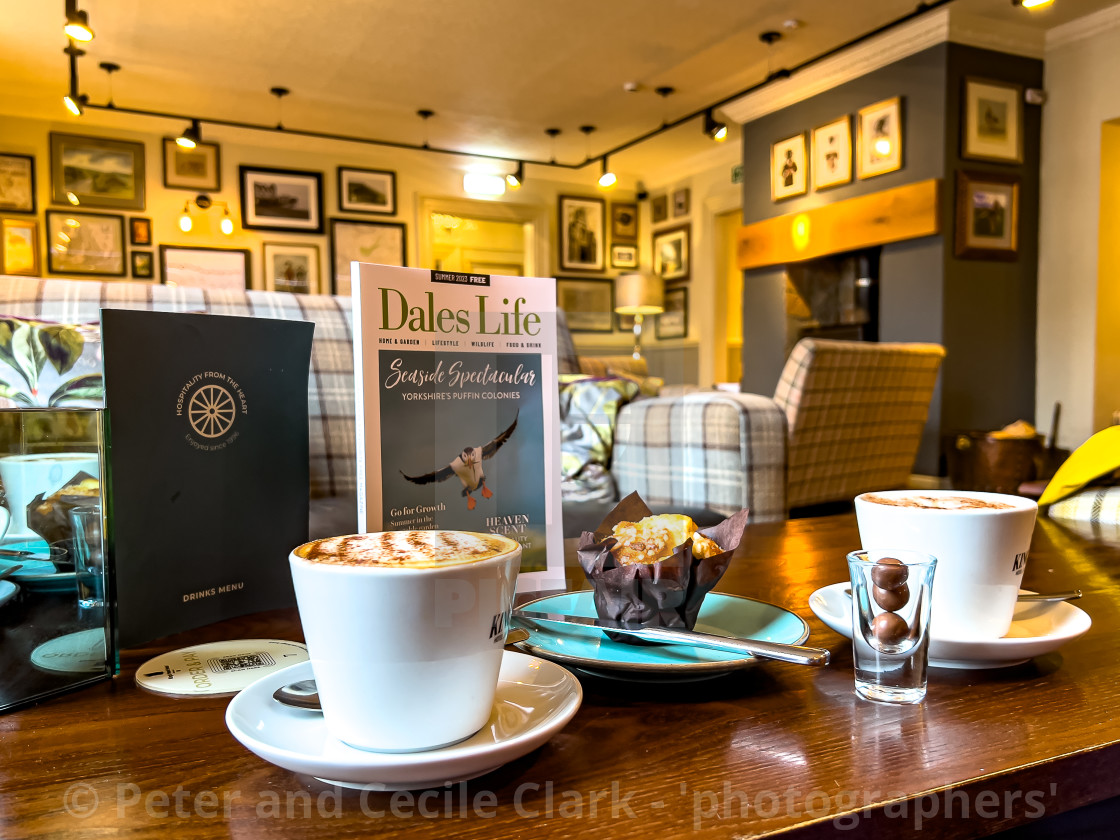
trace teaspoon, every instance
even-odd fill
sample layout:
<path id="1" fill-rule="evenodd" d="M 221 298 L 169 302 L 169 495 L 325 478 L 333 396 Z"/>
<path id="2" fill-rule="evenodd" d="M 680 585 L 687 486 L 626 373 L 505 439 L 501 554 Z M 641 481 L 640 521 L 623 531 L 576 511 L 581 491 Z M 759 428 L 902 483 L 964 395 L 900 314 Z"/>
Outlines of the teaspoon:
<path id="1" fill-rule="evenodd" d="M 1038 593 L 1022 593 L 1018 595 L 1017 602 L 1055 602 L 1075 600 L 1082 598 L 1082 591 L 1078 589 L 1069 591 L 1048 594 Z M 851 597 L 851 588 L 848 587 L 843 590 L 848 597 Z"/>

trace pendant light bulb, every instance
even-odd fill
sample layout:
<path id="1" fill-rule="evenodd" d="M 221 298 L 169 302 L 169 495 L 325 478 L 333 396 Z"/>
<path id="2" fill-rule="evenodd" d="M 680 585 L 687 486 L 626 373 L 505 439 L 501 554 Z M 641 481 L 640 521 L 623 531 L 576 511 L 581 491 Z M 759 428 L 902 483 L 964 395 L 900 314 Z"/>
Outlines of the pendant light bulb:
<path id="1" fill-rule="evenodd" d="M 193 224 L 190 214 L 189 206 L 189 202 L 184 205 L 184 209 L 179 220 L 179 227 L 182 232 L 186 233 L 191 231 Z"/>
<path id="2" fill-rule="evenodd" d="M 69 112 L 75 116 L 80 116 L 83 114 L 82 97 L 74 94 L 70 94 L 63 97 L 63 101 L 64 105 Z"/>
<path id="3" fill-rule="evenodd" d="M 224 213 L 220 225 L 221 232 L 226 235 L 232 235 L 234 227 L 233 222 L 229 214 L 228 207 Z"/>

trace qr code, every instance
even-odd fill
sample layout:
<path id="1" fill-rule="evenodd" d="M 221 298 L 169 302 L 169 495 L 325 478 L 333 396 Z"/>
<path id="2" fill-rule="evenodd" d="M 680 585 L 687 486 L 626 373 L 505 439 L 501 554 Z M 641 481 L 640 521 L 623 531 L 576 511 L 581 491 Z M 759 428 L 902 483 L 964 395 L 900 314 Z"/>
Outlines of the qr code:
<path id="1" fill-rule="evenodd" d="M 215 672 L 226 672 L 244 670 L 271 666 L 276 664 L 275 660 L 266 652 L 257 652 L 207 660 L 211 670 Z"/>

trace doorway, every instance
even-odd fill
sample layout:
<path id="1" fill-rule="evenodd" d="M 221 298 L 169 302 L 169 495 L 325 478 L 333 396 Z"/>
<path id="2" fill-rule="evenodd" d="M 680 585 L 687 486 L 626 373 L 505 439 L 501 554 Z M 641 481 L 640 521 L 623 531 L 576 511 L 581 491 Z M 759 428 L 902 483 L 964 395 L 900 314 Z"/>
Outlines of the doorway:
<path id="1" fill-rule="evenodd" d="M 420 258 L 422 267 L 442 270 L 484 274 L 516 276 L 538 276 L 547 264 L 544 251 L 547 240 L 547 218 L 544 211 L 534 207 L 504 203 L 444 198 L 421 199 Z"/>

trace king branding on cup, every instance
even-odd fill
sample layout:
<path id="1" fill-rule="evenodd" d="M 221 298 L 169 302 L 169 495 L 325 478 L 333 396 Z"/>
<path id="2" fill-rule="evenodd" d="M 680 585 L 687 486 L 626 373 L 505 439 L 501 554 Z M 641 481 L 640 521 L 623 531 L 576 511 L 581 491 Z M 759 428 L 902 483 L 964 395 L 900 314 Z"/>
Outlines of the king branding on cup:
<path id="1" fill-rule="evenodd" d="M 914 491 L 867 492 L 854 500 L 862 546 L 869 550 L 896 548 L 930 553 L 938 560 L 933 586 L 931 634 L 940 639 L 989 640 L 1004 636 L 1010 627 L 1033 533 L 1038 504 L 1031 499 L 1010 495 L 965 491 Z"/>
<path id="2" fill-rule="evenodd" d="M 359 749 L 392 752 L 408 752 L 439 748 L 470 737 L 488 721 L 493 705 L 522 549 L 517 542 L 499 535 L 451 531 L 397 531 L 335 537 L 310 542 L 291 551 L 290 562 L 297 602 L 327 728 L 333 737 Z"/>

